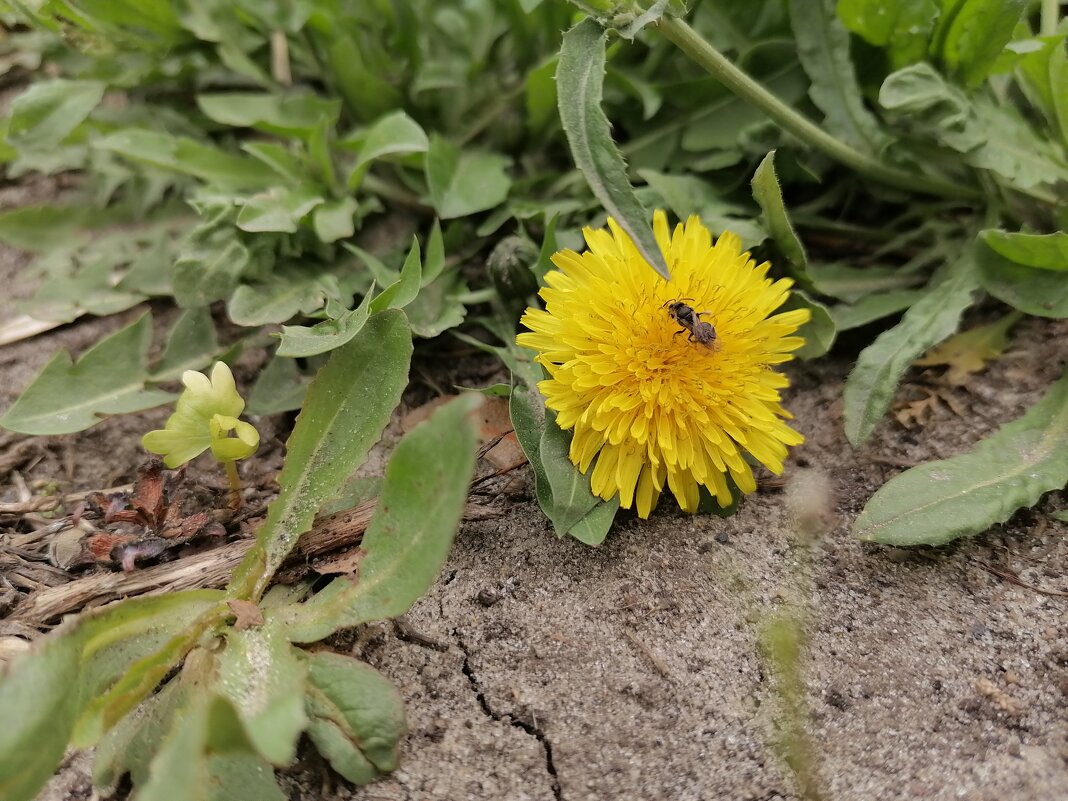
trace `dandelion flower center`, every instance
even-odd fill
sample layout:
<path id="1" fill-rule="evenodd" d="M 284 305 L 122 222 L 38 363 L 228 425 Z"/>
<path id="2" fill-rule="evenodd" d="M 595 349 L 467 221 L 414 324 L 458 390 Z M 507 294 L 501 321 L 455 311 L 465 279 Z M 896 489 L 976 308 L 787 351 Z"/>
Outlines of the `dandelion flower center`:
<path id="1" fill-rule="evenodd" d="M 545 310 L 528 309 L 521 322 L 530 330 L 517 336 L 518 343 L 537 352 L 536 359 L 551 377 L 538 385 L 561 428 L 574 431 L 569 457 L 583 473 L 590 472 L 592 492 L 607 500 L 618 493 L 621 505 L 647 518 L 666 484 L 685 511 L 696 512 L 701 484 L 725 507 L 732 501 L 727 476 L 745 493 L 756 488 L 746 453 L 778 474 L 789 447 L 804 440 L 783 421 L 791 416 L 780 404 L 780 392 L 789 382 L 771 366 L 788 361 L 805 340 L 792 334 L 810 317 L 805 308 L 768 316 L 787 299 L 792 280 L 766 278 L 770 264 L 756 265 L 735 235 L 726 232 L 713 244 L 710 233 L 695 216 L 670 233 L 664 213 L 654 214 L 654 232 L 673 276 L 670 282 L 659 277 L 643 259 L 629 236 L 610 218 L 608 230 L 585 229 L 586 252 L 558 251 L 542 292 Z"/>

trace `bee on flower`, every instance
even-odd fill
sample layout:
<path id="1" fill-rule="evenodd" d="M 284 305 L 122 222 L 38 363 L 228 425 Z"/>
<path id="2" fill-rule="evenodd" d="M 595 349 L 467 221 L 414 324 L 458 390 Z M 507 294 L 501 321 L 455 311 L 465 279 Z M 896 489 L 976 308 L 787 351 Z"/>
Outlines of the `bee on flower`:
<path id="1" fill-rule="evenodd" d="M 654 213 L 654 232 L 673 279 L 666 282 L 648 265 L 629 236 L 610 218 L 607 230 L 584 229 L 588 250 L 556 252 L 541 295 L 546 308 L 526 310 L 521 322 L 529 331 L 517 335 L 517 344 L 532 349 L 550 377 L 538 386 L 561 429 L 574 431 L 569 456 L 581 472 L 590 474 L 592 492 L 606 500 L 618 494 L 622 508 L 636 507 L 640 518 L 648 517 L 666 486 L 686 512 L 696 512 L 702 485 L 725 507 L 733 501 L 726 476 L 747 494 L 757 488 L 746 454 L 780 474 L 789 446 L 800 444 L 804 438 L 783 421 L 792 417 L 781 405 L 780 392 L 789 381 L 772 367 L 788 361 L 805 340 L 793 333 L 810 318 L 807 308 L 772 314 L 787 300 L 792 280 L 767 278 L 769 263 L 756 265 L 735 235 L 727 231 L 713 243 L 709 230 L 694 216 L 670 231 L 665 213 Z M 681 325 L 690 336 L 677 336 Z"/>

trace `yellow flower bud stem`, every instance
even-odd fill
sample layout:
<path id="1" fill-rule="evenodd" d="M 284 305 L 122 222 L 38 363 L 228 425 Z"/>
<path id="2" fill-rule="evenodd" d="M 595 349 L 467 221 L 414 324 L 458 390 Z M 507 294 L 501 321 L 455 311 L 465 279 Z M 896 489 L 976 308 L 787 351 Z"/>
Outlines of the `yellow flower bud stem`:
<path id="1" fill-rule="evenodd" d="M 230 487 L 230 503 L 232 508 L 239 509 L 243 504 L 241 492 L 242 488 L 240 479 L 235 460 L 223 460 Z"/>

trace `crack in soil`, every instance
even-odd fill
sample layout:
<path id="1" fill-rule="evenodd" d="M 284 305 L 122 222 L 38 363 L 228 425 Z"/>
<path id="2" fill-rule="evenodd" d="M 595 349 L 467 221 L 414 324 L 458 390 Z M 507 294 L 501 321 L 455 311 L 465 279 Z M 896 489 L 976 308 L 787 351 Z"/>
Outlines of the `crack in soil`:
<path id="1" fill-rule="evenodd" d="M 550 781 L 550 787 L 556 801 L 563 801 L 562 789 L 554 762 L 552 745 L 545 733 L 533 722 L 529 722 L 515 718 L 512 714 L 495 712 L 490 705 L 481 687 L 470 661 L 470 654 L 465 642 L 454 630 L 457 643 L 463 655 L 462 672 L 466 677 L 484 714 L 492 720 L 505 723 L 524 732 L 538 741 L 543 748 L 546 768 Z"/>

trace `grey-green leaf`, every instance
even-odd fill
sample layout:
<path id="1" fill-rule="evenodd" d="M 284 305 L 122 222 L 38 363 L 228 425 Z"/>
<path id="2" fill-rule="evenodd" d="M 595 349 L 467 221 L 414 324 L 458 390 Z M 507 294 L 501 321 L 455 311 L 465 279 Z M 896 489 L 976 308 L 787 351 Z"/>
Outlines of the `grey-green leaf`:
<path id="1" fill-rule="evenodd" d="M 398 110 L 379 119 L 366 131 L 357 136 L 350 137 L 339 142 L 340 146 L 358 150 L 358 156 L 348 179 L 348 187 L 353 190 L 357 188 L 373 161 L 387 157 L 426 152 L 429 147 L 429 141 L 421 126 L 403 111 Z"/>
<path id="2" fill-rule="evenodd" d="M 869 346 L 862 351 L 854 368 L 847 380 L 844 393 L 845 432 L 850 442 L 857 448 L 868 439 L 888 408 L 900 379 L 911 363 L 928 349 L 949 336 L 956 330 L 961 314 L 973 301 L 973 293 L 978 287 L 973 255 L 969 250 L 950 268 L 942 281 L 907 311 L 898 325 L 884 332 Z"/>
<path id="3" fill-rule="evenodd" d="M 107 85 L 97 81 L 55 79 L 35 83 L 15 98 L 10 105 L 7 139 L 14 147 L 36 150 L 47 150 L 55 147 L 81 124 L 101 101 Z"/>
<path id="4" fill-rule="evenodd" d="M 864 539 L 892 545 L 940 545 L 960 537 L 975 534 L 1009 518 L 1016 509 L 1034 505 L 1043 493 L 1068 485 L 1068 373 L 1055 383 L 1045 396 L 1020 419 L 1008 424 L 964 455 L 928 463 L 908 470 L 887 482 L 870 500 L 852 528 L 855 534 Z"/>
<path id="5" fill-rule="evenodd" d="M 601 107 L 606 56 L 606 42 L 604 30 L 591 18 L 587 18 L 565 33 L 556 75 L 560 117 L 574 161 L 603 207 L 629 235 L 648 264 L 666 279 L 670 279 L 669 269 L 649 226 L 650 216 L 637 198 L 627 176 L 624 161 L 612 139 L 609 122 Z"/>
<path id="6" fill-rule="evenodd" d="M 321 650 L 308 656 L 308 685 L 307 706 L 311 721 L 308 732 L 316 747 L 342 776 L 357 784 L 366 783 L 381 773 L 392 770 L 397 766 L 399 745 L 406 731 L 406 723 L 402 699 L 393 685 L 372 667 L 354 658 Z"/>
<path id="7" fill-rule="evenodd" d="M 151 317 L 146 313 L 132 324 L 103 339 L 74 362 L 64 349 L 56 353 L 0 420 L 0 426 L 16 432 L 38 435 L 54 435 L 81 431 L 98 423 L 104 415 L 130 413 L 161 405 L 173 399 L 172 393 L 146 388 L 145 383 L 149 376 L 147 356 L 152 334 Z"/>
<path id="8" fill-rule="evenodd" d="M 311 93 L 283 95 L 278 94 L 230 92 L 222 94 L 201 94 L 196 97 L 197 105 L 204 114 L 215 122 L 236 127 L 251 127 L 270 133 L 285 136 L 307 137 L 315 130 L 324 118 L 335 124 L 340 110 L 340 101 L 336 99 L 324 99 Z"/>
<path id="9" fill-rule="evenodd" d="M 810 312 L 810 319 L 798 330 L 797 334 L 805 339 L 805 344 L 795 352 L 796 357 L 807 360 L 820 357 L 828 353 L 833 346 L 837 333 L 837 326 L 827 306 L 821 303 L 802 290 L 794 289 L 785 303 L 778 311 L 786 311 L 798 308 L 807 308 Z"/>
<path id="10" fill-rule="evenodd" d="M 351 341 L 333 352 L 310 386 L 297 424 L 287 443 L 287 459 L 278 480 L 281 490 L 257 536 L 257 545 L 235 573 L 230 586 L 246 597 L 258 597 L 301 534 L 308 530 L 321 503 L 333 496 L 346 478 L 361 464 L 371 446 L 378 440 L 407 383 L 412 348 L 410 332 L 402 312 L 391 310 L 374 315 Z"/>
<path id="11" fill-rule="evenodd" d="M 228 629 L 225 647 L 218 659 L 217 691 L 232 704 L 249 740 L 266 760 L 280 766 L 288 765 L 295 758 L 297 741 L 308 720 L 304 708 L 304 681 L 306 665 L 282 634 L 274 627 L 265 625 L 242 630 Z"/>
<path id="12" fill-rule="evenodd" d="M 287 627 L 286 635 L 294 642 L 315 642 L 341 628 L 401 615 L 425 592 L 444 563 L 461 516 L 475 462 L 476 424 L 473 414 L 482 401 L 482 396 L 473 393 L 461 396 L 442 407 L 398 443 L 390 459 L 374 516 L 361 545 L 366 554 L 359 564 L 357 581 L 339 577 L 309 602 L 267 611 L 268 623 L 276 619 Z"/>

